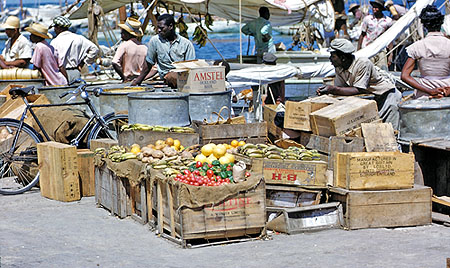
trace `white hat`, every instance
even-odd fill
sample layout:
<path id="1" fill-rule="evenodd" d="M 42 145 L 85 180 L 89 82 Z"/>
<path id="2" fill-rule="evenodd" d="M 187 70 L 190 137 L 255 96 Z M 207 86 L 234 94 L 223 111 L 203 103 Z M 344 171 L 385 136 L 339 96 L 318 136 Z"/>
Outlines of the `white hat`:
<path id="1" fill-rule="evenodd" d="M 345 53 L 352 53 L 355 51 L 355 47 L 354 46 L 349 40 L 345 39 L 335 39 L 330 43 L 330 47 L 328 50 L 329 52 L 333 52 L 338 51 Z"/>
<path id="2" fill-rule="evenodd" d="M 20 21 L 18 17 L 14 16 L 9 16 L 6 21 L 1 27 L 5 29 L 19 29 L 20 27 Z"/>
<path id="3" fill-rule="evenodd" d="M 49 33 L 48 32 L 48 27 L 45 26 L 39 23 L 34 23 L 24 29 L 29 32 L 31 32 L 30 33 L 43 38 L 46 39 L 51 39 L 52 37 L 53 36 Z"/>
<path id="4" fill-rule="evenodd" d="M 131 34 L 138 37 L 143 36 L 143 32 L 141 28 L 141 23 L 139 20 L 129 17 L 127 19 L 124 24 L 118 24 L 118 26 Z"/>

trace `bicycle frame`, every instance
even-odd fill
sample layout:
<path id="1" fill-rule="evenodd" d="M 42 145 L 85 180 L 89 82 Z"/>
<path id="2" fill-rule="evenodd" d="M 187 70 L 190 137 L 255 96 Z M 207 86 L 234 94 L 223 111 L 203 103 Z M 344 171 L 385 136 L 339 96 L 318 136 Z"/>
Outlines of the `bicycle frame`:
<path id="1" fill-rule="evenodd" d="M 58 107 L 63 106 L 74 106 L 87 105 L 91 111 L 92 115 L 83 127 L 79 134 L 75 138 L 70 141 L 70 145 L 78 146 L 80 141 L 89 131 L 93 127 L 95 122 L 100 122 L 109 138 L 114 138 L 107 129 L 107 125 L 103 117 L 99 114 L 89 98 L 89 96 L 83 97 L 83 101 L 73 102 L 60 103 L 56 104 L 30 104 L 26 97 L 21 97 L 26 105 L 26 106 L 22 115 L 20 119 L 20 124 L 16 135 L 13 141 L 13 145 L 10 150 L 10 153 L 12 153 L 14 149 L 18 139 L 19 134 L 23 128 L 24 120 L 27 116 L 28 110 L 38 125 L 44 136 L 47 141 L 51 140 L 37 116 L 32 108 Z M 81 93 L 89 94 L 84 89 Z"/>

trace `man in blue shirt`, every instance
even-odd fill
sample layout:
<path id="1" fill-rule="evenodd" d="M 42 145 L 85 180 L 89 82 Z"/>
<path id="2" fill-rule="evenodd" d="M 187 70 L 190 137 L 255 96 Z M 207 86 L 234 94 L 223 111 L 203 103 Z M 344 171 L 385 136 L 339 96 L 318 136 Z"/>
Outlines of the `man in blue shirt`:
<path id="1" fill-rule="evenodd" d="M 272 31 L 272 27 L 269 21 L 270 15 L 269 9 L 266 7 L 261 7 L 259 10 L 260 17 L 247 23 L 247 24 L 242 27 L 242 31 L 244 34 L 253 36 L 255 41 L 257 59 L 258 63 L 262 63 L 262 57 L 265 52 L 275 53 L 275 47 L 273 42 Z"/>
<path id="2" fill-rule="evenodd" d="M 172 15 L 168 14 L 163 14 L 158 17 L 158 22 L 157 27 L 158 35 L 152 37 L 148 44 L 148 49 L 146 58 L 146 62 L 139 76 L 132 81 L 131 85 L 140 85 L 155 64 L 157 64 L 158 72 L 160 76 L 171 87 L 176 88 L 176 73 L 171 72 L 169 71 L 175 68 L 171 63 L 179 61 L 195 60 L 195 52 L 193 44 L 187 39 L 179 35 L 175 31 L 175 21 Z"/>

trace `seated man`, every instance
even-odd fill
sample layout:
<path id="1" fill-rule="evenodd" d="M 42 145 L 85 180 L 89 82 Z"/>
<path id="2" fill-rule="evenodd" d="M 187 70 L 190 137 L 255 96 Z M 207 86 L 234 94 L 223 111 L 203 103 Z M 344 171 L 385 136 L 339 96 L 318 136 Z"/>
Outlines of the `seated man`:
<path id="1" fill-rule="evenodd" d="M 168 14 L 163 14 L 158 17 L 158 22 L 157 27 L 158 35 L 152 37 L 148 44 L 148 49 L 146 58 L 146 62 L 142 71 L 138 77 L 132 81 L 131 85 L 140 85 L 155 64 L 157 64 L 159 76 L 164 79 L 167 84 L 173 88 L 177 87 L 176 82 L 177 78 L 177 74 L 169 71 L 175 68 L 171 63 L 179 61 L 195 60 L 195 50 L 191 41 L 177 34 L 175 30 L 175 21 L 172 15 Z"/>
<path id="2" fill-rule="evenodd" d="M 336 76 L 334 82 L 335 86 L 325 85 L 316 90 L 318 95 L 327 94 L 342 95 L 346 96 L 366 93 L 370 93 L 374 94 L 380 116 L 384 122 L 391 122 L 395 130 L 399 128 L 399 116 L 397 104 L 401 101 L 401 93 L 395 87 L 395 85 L 386 78 L 380 75 L 372 62 L 366 58 L 356 58 L 352 53 L 356 50 L 351 42 L 345 39 L 334 39 L 330 45 L 330 51 L 331 53 L 330 60 L 335 69 Z"/>
<path id="3" fill-rule="evenodd" d="M 6 21 L 2 26 L 5 30 L 8 39 L 6 42 L 5 47 L 0 56 L 0 66 L 2 69 L 13 68 L 17 67 L 20 68 L 27 68 L 30 60 L 32 56 L 32 49 L 31 44 L 27 38 L 20 34 L 20 19 L 14 16 L 9 16 Z"/>
<path id="4" fill-rule="evenodd" d="M 137 37 L 143 36 L 143 32 L 141 28 L 141 22 L 133 18 L 127 18 L 124 24 L 117 25 L 121 28 L 121 37 L 123 41 L 119 46 L 113 59 L 112 64 L 115 70 L 119 75 L 123 82 L 131 81 L 139 75 L 143 69 L 147 52 L 147 46 L 138 41 Z"/>

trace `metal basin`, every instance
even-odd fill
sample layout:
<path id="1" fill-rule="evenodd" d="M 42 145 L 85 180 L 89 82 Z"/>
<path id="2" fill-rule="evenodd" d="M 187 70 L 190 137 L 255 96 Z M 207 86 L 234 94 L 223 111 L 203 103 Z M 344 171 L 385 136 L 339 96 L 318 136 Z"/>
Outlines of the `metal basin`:
<path id="1" fill-rule="evenodd" d="M 444 98 L 440 99 L 417 99 L 408 101 L 399 105 L 400 119 L 400 139 L 408 141 L 412 140 L 445 137 L 450 137 L 450 124 L 447 123 L 450 121 L 450 98 Z"/>
<path id="2" fill-rule="evenodd" d="M 190 125 L 189 114 L 189 94 L 185 93 L 171 92 L 140 92 L 136 93 L 132 93 L 128 94 L 128 104 L 129 124 L 140 123 L 151 125 L 157 125 L 169 127 L 174 126 L 185 126 Z"/>
<path id="3" fill-rule="evenodd" d="M 213 112 L 217 112 L 217 114 L 224 105 L 229 109 L 222 112 L 221 115 L 226 119 L 228 118 L 228 114 L 231 109 L 231 90 L 227 90 L 229 91 L 216 92 L 190 93 L 189 98 L 189 112 L 191 120 L 202 121 L 206 118 L 208 121 L 217 121 L 218 117 L 217 115 L 213 114 Z"/>
<path id="4" fill-rule="evenodd" d="M 38 93 L 41 94 L 45 95 L 50 102 L 51 103 L 61 103 L 65 101 L 65 99 L 71 97 L 69 96 L 63 99 L 60 99 L 59 96 L 63 93 L 77 89 L 77 85 L 73 85 L 71 86 L 47 86 L 39 87 L 38 89 Z"/>

